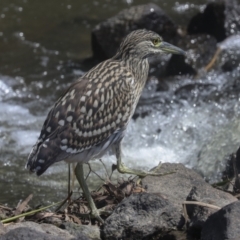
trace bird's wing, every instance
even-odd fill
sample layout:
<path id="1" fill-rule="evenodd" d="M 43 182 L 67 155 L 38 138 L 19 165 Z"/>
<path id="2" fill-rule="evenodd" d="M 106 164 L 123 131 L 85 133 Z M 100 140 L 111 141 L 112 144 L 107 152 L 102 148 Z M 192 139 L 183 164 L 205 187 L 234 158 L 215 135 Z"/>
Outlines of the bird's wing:
<path id="1" fill-rule="evenodd" d="M 32 171 L 36 171 L 39 176 L 54 162 L 62 160 L 73 154 L 77 154 L 81 152 L 89 149 L 105 141 L 114 133 L 126 128 L 133 111 L 134 103 L 134 98 L 132 93 L 134 89 L 133 78 L 128 71 L 122 71 L 121 74 L 110 75 L 103 80 L 93 76 L 100 76 L 95 73 L 91 78 L 85 77 L 80 79 L 70 87 L 56 103 L 50 111 L 45 121 L 38 140 L 29 156 L 27 166 Z"/>

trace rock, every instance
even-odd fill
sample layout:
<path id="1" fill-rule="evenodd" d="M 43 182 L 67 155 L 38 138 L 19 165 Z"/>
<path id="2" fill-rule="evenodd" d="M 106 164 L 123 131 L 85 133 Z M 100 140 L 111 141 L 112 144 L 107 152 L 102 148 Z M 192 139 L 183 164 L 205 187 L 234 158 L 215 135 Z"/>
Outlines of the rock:
<path id="1" fill-rule="evenodd" d="M 155 67 L 155 71 L 151 70 L 153 75 L 157 77 L 167 76 L 184 75 L 186 74 L 191 75 L 196 75 L 199 69 L 204 68 L 210 61 L 215 53 L 217 49 L 217 43 L 216 39 L 212 36 L 205 34 L 199 34 L 197 35 L 187 35 L 178 39 L 177 46 L 183 49 L 187 52 L 187 56 L 175 55 L 171 56 L 170 60 L 158 62 L 162 66 Z M 166 62 L 165 66 L 162 64 Z"/>
<path id="2" fill-rule="evenodd" d="M 74 236 L 78 239 L 82 239 L 81 236 L 84 235 L 88 237 L 89 239 L 94 240 L 100 240 L 100 231 L 98 227 L 97 226 L 85 225 L 80 225 L 70 222 L 65 222 L 67 223 L 63 223 L 60 227 L 61 228 L 68 231 L 68 232 Z"/>
<path id="3" fill-rule="evenodd" d="M 226 38 L 226 33 L 224 25 L 225 21 L 225 16 L 224 12 L 225 10 L 225 6 L 224 2 L 212 2 L 208 4 L 207 5 L 203 13 L 199 13 L 196 15 L 191 19 L 187 29 L 188 34 L 200 34 L 204 33 L 209 34 L 213 36 L 218 40 L 216 41 L 221 41 Z"/>
<path id="4" fill-rule="evenodd" d="M 173 55 L 170 59 L 170 60 L 167 64 L 165 71 L 165 76 L 183 75 L 187 74 L 191 75 L 195 75 L 197 74 L 197 70 L 194 69 L 190 64 L 186 63 L 185 57 L 178 55 Z"/>
<path id="5" fill-rule="evenodd" d="M 212 58 L 217 49 L 217 42 L 215 38 L 209 35 L 205 34 L 199 34 L 195 35 L 187 35 L 183 38 L 179 39 L 178 43 L 177 44 L 179 47 L 184 49 L 188 53 L 185 59 L 186 64 L 190 65 L 190 66 L 196 70 L 197 70 L 206 66 Z M 179 72 L 182 69 L 178 69 Z"/>
<path id="6" fill-rule="evenodd" d="M 207 220 L 203 226 L 201 238 L 201 240 L 221 240 L 230 239 L 232 240 L 237 239 L 235 240 L 240 239 L 240 217 L 239 219 L 240 213 L 240 202 L 236 200 L 236 202 L 230 204 L 224 207 L 210 216 Z"/>
<path id="7" fill-rule="evenodd" d="M 226 163 L 226 167 L 224 171 L 222 173 L 222 179 L 225 183 L 226 184 L 221 184 L 221 188 L 227 191 L 235 193 L 240 193 L 240 151 L 240 147 L 239 147 L 236 153 L 233 153 L 227 156 L 225 161 Z"/>
<path id="8" fill-rule="evenodd" d="M 240 2 L 236 0 L 225 0 L 225 22 L 224 26 L 226 31 L 226 35 L 228 36 L 238 34 L 240 33 Z"/>
<path id="9" fill-rule="evenodd" d="M 144 193 L 134 194 L 127 198 L 122 201 L 113 212 L 106 220 L 102 231 L 103 239 L 109 240 L 112 239 L 152 239 L 153 236 L 160 233 L 163 235 L 163 233 L 168 234 L 168 231 L 172 230 L 176 230 L 182 217 L 177 213 L 176 207 L 167 199 L 163 196 L 158 193 L 154 194 Z"/>
<path id="10" fill-rule="evenodd" d="M 6 230 L 3 224 L 0 222 L 0 236 L 3 235 L 6 231 Z"/>
<path id="11" fill-rule="evenodd" d="M 187 214 L 189 219 L 187 225 L 189 233 L 190 232 L 195 235 L 200 236 L 201 231 L 203 225 L 209 216 L 218 210 L 219 209 L 215 209 L 199 205 L 189 204 L 186 205 Z M 202 195 L 202 190 L 197 187 L 193 187 L 189 194 L 187 198 L 187 201 L 194 201 L 209 204 L 213 205 L 212 199 L 207 197 L 208 193 L 208 192 L 203 193 Z"/>
<path id="12" fill-rule="evenodd" d="M 201 201 L 206 201 L 210 203 L 219 207 L 221 207 L 238 200 L 230 194 L 213 188 L 210 184 L 206 183 L 202 177 L 197 173 L 194 170 L 186 168 L 184 165 L 180 164 L 168 163 L 164 163 L 159 170 L 160 173 L 172 172 L 176 171 L 174 173 L 159 177 L 147 176 L 142 180 L 143 186 L 147 185 L 147 191 L 150 193 L 160 193 L 166 197 L 177 209 L 176 215 L 181 216 L 183 211 L 182 204 L 186 199 L 193 187 L 195 187 L 197 192 L 197 196 L 196 200 Z"/>
<path id="13" fill-rule="evenodd" d="M 177 88 L 174 93 L 177 98 L 179 99 L 183 99 L 189 101 L 194 101 L 195 97 L 196 99 L 196 94 L 199 98 L 200 97 L 206 101 L 207 101 L 213 96 L 209 96 L 209 92 L 213 90 L 211 89 L 218 88 L 213 85 L 215 84 L 199 82 L 194 81 L 196 82 L 191 82 L 183 85 Z"/>
<path id="14" fill-rule="evenodd" d="M 161 35 L 165 41 L 173 42 L 173 41 L 177 36 L 177 27 L 169 17 L 164 13 L 162 9 L 155 4 L 151 3 L 150 4 L 134 6 L 128 9 L 123 10 L 116 15 L 99 24 L 93 29 L 92 34 L 92 48 L 94 56 L 100 60 L 104 60 L 113 56 L 116 52 L 121 42 L 125 36 L 129 33 L 134 30 L 143 28 L 154 31 Z"/>
<path id="15" fill-rule="evenodd" d="M 76 238 L 68 232 L 61 229 L 53 225 L 47 224 L 39 224 L 32 222 L 20 222 L 22 223 L 17 223 L 8 225 L 4 228 L 6 228 L 6 234 L 1 236 L 1 240 L 33 240 L 31 239 L 38 240 L 76 240 L 90 240 L 85 235 L 81 234 L 78 235 L 78 238 Z"/>
<path id="16" fill-rule="evenodd" d="M 226 37 L 240 33 L 240 6 L 239 1 L 235 0 L 226 0 L 219 2 L 214 2 L 208 3 L 203 13 L 199 13 L 192 18 L 188 26 L 187 31 L 189 34 L 193 34 L 206 33 L 214 36 L 217 40 L 219 42 L 225 39 Z"/>
<path id="17" fill-rule="evenodd" d="M 216 53 L 217 59 L 216 63 L 214 66 L 214 68 L 220 68 L 224 71 L 226 72 L 226 71 L 230 72 L 237 68 L 239 68 L 240 70 L 240 54 L 238 50 L 239 49 L 240 41 L 240 35 L 232 35 L 224 40 L 224 41 L 218 44 L 218 46 L 219 52 Z"/>
<path id="18" fill-rule="evenodd" d="M 240 6 L 239 1 L 233 0 L 226 0 L 221 2 L 214 2 L 207 4 L 207 5 L 203 13 L 199 13 L 190 20 L 187 31 L 190 35 L 195 34 L 201 34 L 205 33 L 212 35 L 219 42 L 218 46 L 218 51 L 215 52 L 215 56 L 212 51 L 217 49 L 212 47 L 212 45 L 208 46 L 208 44 L 205 45 L 207 50 L 211 49 L 211 54 L 207 54 L 207 56 L 212 56 L 213 61 L 208 65 L 206 69 L 207 71 L 213 68 L 217 68 L 225 72 L 230 72 L 237 68 L 240 69 L 240 55 L 238 49 L 239 49 L 240 37 L 239 38 L 240 30 Z M 205 56 L 205 54 L 201 52 L 201 56 Z"/>
<path id="19" fill-rule="evenodd" d="M 234 187 L 233 185 L 234 192 L 235 192 L 239 193 L 240 191 L 240 147 L 239 147 L 236 153 L 236 155 L 233 155 L 233 163 L 232 163 L 234 170 L 235 168 L 234 175 L 235 173 L 235 178 Z"/>

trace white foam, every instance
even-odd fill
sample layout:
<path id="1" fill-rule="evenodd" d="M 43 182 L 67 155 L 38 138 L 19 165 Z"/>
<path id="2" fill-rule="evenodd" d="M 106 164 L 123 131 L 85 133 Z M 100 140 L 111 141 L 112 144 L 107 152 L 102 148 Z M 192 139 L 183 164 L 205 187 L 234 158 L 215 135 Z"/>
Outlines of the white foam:
<path id="1" fill-rule="evenodd" d="M 192 84 L 192 80 L 188 79 L 177 80 L 171 81 L 169 92 L 156 92 L 150 84 L 145 88 L 141 105 L 145 100 L 153 105 L 148 108 L 153 109 L 146 117 L 131 121 L 125 137 L 123 141 L 123 162 L 129 167 L 149 169 L 155 166 L 160 162 L 178 162 L 194 168 L 201 172 L 208 178 L 216 178 L 219 172 L 223 169 L 225 156 L 236 151 L 240 141 L 240 109 L 239 98 L 230 98 L 231 92 L 228 88 L 232 83 L 228 80 L 235 81 L 239 77 L 237 72 L 233 72 L 231 76 L 224 74 L 220 74 L 217 76 L 209 74 L 199 79 L 195 80 L 195 84 L 202 84 L 213 85 L 209 90 L 207 88 L 201 91 L 194 90 L 194 95 L 198 100 L 190 97 L 179 99 L 174 92 L 183 86 L 188 84 Z M 5 137 L 0 139 L 0 148 L 10 150 L 15 154 L 21 154 L 26 158 L 32 146 L 36 141 L 47 113 L 40 113 L 42 117 L 33 116 L 25 106 L 21 102 L 13 104 L 1 102 L 0 107 L 0 134 Z M 52 173 L 59 173 L 66 174 L 67 167 L 65 163 L 61 163 L 49 169 L 46 174 L 50 179 Z M 116 158 L 112 155 L 107 155 L 102 157 L 108 168 L 110 168 L 111 164 L 116 163 Z M 212 94 L 222 94 L 229 91 L 226 95 L 222 95 L 219 101 L 215 100 L 205 100 Z M 98 167 L 99 172 L 104 172 L 104 167 Z M 188 94 L 191 94 L 188 89 Z"/>

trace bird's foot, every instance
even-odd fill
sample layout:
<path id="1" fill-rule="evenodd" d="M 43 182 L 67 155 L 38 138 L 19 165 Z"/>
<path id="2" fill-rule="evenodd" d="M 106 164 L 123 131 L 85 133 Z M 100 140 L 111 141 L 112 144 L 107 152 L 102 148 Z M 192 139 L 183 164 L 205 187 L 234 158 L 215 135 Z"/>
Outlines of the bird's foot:
<path id="1" fill-rule="evenodd" d="M 117 164 L 117 168 L 120 173 L 124 173 L 131 174 L 135 175 L 141 178 L 143 178 L 147 176 L 162 176 L 174 173 L 176 172 L 159 173 L 158 170 L 159 170 L 161 166 L 161 161 L 155 168 L 149 171 L 147 171 L 132 169 L 127 167 L 122 163 L 118 165 Z"/>
<path id="2" fill-rule="evenodd" d="M 104 221 L 101 217 L 101 215 L 105 215 L 107 216 L 111 214 L 111 211 L 107 210 L 106 207 L 104 207 L 99 209 L 95 208 L 92 209 L 90 214 L 91 218 L 93 218 L 97 219 L 100 223 L 104 224 Z"/>
<path id="3" fill-rule="evenodd" d="M 91 211 L 91 218 L 93 218 L 97 219 L 100 223 L 104 224 L 104 220 L 102 219 L 100 215 L 101 215 L 101 211 L 95 208 L 95 209 Z"/>
<path id="4" fill-rule="evenodd" d="M 106 210 L 106 207 L 104 207 L 100 209 L 94 208 L 96 209 L 91 210 L 91 212 L 87 213 L 81 213 L 78 215 L 82 218 L 89 218 L 90 215 L 90 218 L 98 220 L 100 223 L 104 224 L 104 220 L 101 217 L 101 215 L 109 216 L 112 212 L 113 211 Z"/>

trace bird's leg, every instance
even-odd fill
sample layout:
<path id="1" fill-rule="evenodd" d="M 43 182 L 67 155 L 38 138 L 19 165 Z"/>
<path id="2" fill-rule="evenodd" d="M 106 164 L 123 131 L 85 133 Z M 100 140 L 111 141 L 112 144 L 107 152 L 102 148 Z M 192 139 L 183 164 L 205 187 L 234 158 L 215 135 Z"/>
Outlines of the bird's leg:
<path id="1" fill-rule="evenodd" d="M 89 190 L 85 180 L 84 177 L 84 175 L 83 164 L 78 163 L 76 166 L 75 170 L 75 174 L 78 181 L 82 189 L 86 199 L 87 199 L 87 201 L 91 210 L 91 216 L 95 218 L 102 223 L 104 223 L 103 219 L 100 216 L 100 212 L 96 207 L 94 202 L 92 198 Z"/>
<path id="2" fill-rule="evenodd" d="M 159 173 L 156 171 L 161 167 L 161 163 L 152 170 L 150 171 L 145 171 L 129 168 L 125 166 L 122 162 L 121 155 L 121 143 L 119 143 L 115 145 L 115 151 L 117 159 L 117 168 L 119 172 L 124 174 L 124 173 L 136 175 L 140 177 L 144 177 L 149 175 L 154 176 L 162 176 L 164 175 L 173 173 L 174 172 L 168 173 L 163 173 L 165 174 Z"/>
<path id="3" fill-rule="evenodd" d="M 71 189 L 70 184 L 71 174 L 70 163 L 68 163 L 68 196 L 70 196 L 70 193 Z"/>
<path id="4" fill-rule="evenodd" d="M 75 177 L 76 177 L 75 174 L 73 174 L 71 180 L 71 189 L 73 190 L 74 189 Z M 71 163 L 72 172 L 74 173 L 75 171 L 76 164 L 75 163 Z"/>

